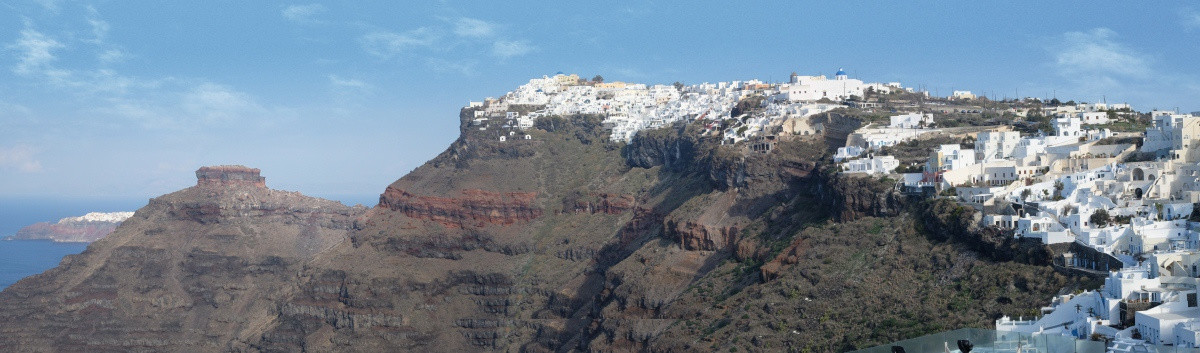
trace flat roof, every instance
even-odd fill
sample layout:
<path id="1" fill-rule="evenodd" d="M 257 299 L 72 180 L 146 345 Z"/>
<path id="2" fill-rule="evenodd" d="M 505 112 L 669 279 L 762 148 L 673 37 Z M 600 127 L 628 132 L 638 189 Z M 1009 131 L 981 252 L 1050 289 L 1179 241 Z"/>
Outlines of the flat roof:
<path id="1" fill-rule="evenodd" d="M 1139 314 L 1149 316 L 1162 321 L 1170 321 L 1187 320 L 1197 318 L 1197 315 L 1200 315 L 1200 308 L 1192 308 L 1180 311 L 1148 313 L 1144 312 L 1136 312 Z"/>

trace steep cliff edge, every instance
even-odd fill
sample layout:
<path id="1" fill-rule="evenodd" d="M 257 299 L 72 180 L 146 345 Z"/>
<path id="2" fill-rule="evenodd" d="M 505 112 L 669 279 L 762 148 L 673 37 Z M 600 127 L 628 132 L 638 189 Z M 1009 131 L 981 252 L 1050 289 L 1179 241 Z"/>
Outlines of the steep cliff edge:
<path id="1" fill-rule="evenodd" d="M 109 237 L 47 273 L 21 281 L 0 294 L 0 350 L 315 352 L 437 351 L 452 352 L 488 350 L 534 352 L 605 351 L 835 351 L 966 325 L 983 326 L 997 313 L 1036 310 L 1037 300 L 1075 282 L 1044 267 L 980 254 L 990 248 L 956 240 L 974 238 L 953 219 L 920 222 L 921 209 L 895 194 L 886 179 L 845 179 L 832 171 L 829 153 L 858 120 L 829 114 L 825 134 L 780 138 L 766 154 L 703 136 L 701 123 L 683 124 L 641 133 L 628 144 L 610 144 L 598 116 L 544 117 L 524 131 L 471 127 L 472 109 L 463 109 L 461 135 L 445 152 L 382 189 L 379 204 L 370 211 L 268 189 L 256 170 L 232 166 L 201 169 L 197 186 L 155 199 Z M 939 237 L 939 228 L 963 232 Z M 519 133 L 530 139 L 499 139 Z"/>
<path id="2" fill-rule="evenodd" d="M 257 170 L 241 167 L 203 168 L 197 172 L 199 185 L 153 199 L 107 237 L 90 245 L 83 254 L 67 256 L 57 268 L 22 280 L 0 293 L 0 351 L 104 352 L 108 351 L 181 352 L 237 350 L 233 342 L 258 334 L 278 307 L 275 303 L 292 291 L 291 283 L 307 260 L 345 239 L 345 233 L 366 209 L 345 207 L 336 202 L 266 188 Z"/>

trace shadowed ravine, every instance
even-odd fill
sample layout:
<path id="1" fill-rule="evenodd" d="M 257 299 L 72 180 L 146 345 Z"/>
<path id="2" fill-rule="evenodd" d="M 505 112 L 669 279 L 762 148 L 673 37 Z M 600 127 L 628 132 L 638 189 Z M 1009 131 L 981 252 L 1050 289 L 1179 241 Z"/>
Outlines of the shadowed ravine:
<path id="1" fill-rule="evenodd" d="M 461 136 L 445 152 L 381 190 L 380 204 L 370 209 L 345 207 L 335 202 L 267 189 L 255 170 L 237 167 L 201 168 L 197 186 L 154 199 L 110 235 L 46 273 L 25 279 L 0 294 L 0 351 L 122 352 L 201 351 L 266 352 L 423 351 L 726 351 L 734 346 L 749 351 L 838 351 L 949 328 L 988 325 L 996 314 L 1034 310 L 1041 299 L 1076 281 L 1056 274 L 1044 264 L 993 259 L 975 252 L 970 233 L 948 238 L 919 233 L 912 225 L 919 204 L 894 193 L 885 180 L 843 178 L 830 171 L 829 147 L 860 123 L 852 116 L 820 114 L 830 128 L 823 134 L 784 140 L 770 153 L 751 152 L 698 134 L 698 126 L 678 125 L 639 134 L 630 144 L 611 144 L 595 116 L 578 116 L 530 130 L 531 139 L 498 140 L 495 132 L 468 128 L 472 110 L 466 109 Z"/>

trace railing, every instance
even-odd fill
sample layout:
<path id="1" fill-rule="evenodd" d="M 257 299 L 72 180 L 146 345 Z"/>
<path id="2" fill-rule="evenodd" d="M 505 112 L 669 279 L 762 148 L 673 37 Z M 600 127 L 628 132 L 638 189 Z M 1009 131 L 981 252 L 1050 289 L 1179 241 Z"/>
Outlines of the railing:
<path id="1" fill-rule="evenodd" d="M 945 353 L 948 347 L 951 352 L 958 351 L 957 344 L 958 340 L 968 340 L 974 347 L 970 352 L 1018 352 L 1056 352 L 1091 353 L 1104 353 L 1106 348 L 1104 342 L 1077 339 L 1057 334 L 1033 334 L 969 328 L 933 334 L 912 339 L 904 340 L 856 351 L 856 353 L 890 353 L 900 351 L 892 347 L 899 347 L 905 353 Z"/>

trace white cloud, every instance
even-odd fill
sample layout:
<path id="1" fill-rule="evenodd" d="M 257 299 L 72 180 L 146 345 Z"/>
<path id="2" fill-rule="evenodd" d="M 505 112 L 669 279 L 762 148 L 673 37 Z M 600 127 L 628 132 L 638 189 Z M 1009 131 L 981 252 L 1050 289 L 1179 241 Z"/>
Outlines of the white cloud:
<path id="1" fill-rule="evenodd" d="M 42 6 L 46 10 L 52 12 L 58 12 L 59 9 L 58 0 L 35 0 L 33 1 Z"/>
<path id="2" fill-rule="evenodd" d="M 42 82 L 56 87 L 76 89 L 79 93 L 113 92 L 122 93 L 132 87 L 155 87 L 159 84 L 152 80 L 146 80 L 125 76 L 108 69 L 75 70 L 59 67 L 53 64 L 57 59 L 56 50 L 67 49 L 66 45 L 52 37 L 32 28 L 31 24 L 26 23 L 26 28 L 21 31 L 19 39 L 6 47 L 17 53 L 18 61 L 12 68 L 12 72 L 25 77 L 42 80 Z M 100 50 L 96 59 L 102 64 L 120 61 L 127 56 L 122 50 L 114 48 Z M 97 40 L 103 37 L 102 33 L 96 40 L 85 40 L 98 46 L 105 46 Z"/>
<path id="3" fill-rule="evenodd" d="M 367 52 L 374 55 L 382 57 L 391 57 L 405 52 L 416 47 L 426 47 L 434 44 L 438 40 L 438 36 L 433 30 L 423 27 L 402 33 L 388 32 L 374 32 L 367 34 L 360 38 L 360 43 Z"/>
<path id="4" fill-rule="evenodd" d="M 103 63 L 114 63 L 123 61 L 127 56 L 127 54 L 121 50 L 117 49 L 109 49 L 104 51 L 97 55 L 98 60 Z"/>
<path id="5" fill-rule="evenodd" d="M 43 169 L 41 164 L 35 157 L 35 151 L 32 147 L 25 145 L 19 145 L 9 148 L 0 148 L 0 167 L 7 169 L 14 169 L 21 172 L 30 173 L 40 172 Z"/>
<path id="6" fill-rule="evenodd" d="M 335 86 L 340 87 L 363 89 L 367 89 L 372 87 L 371 85 L 361 80 L 355 79 L 345 79 L 340 77 L 336 75 L 328 75 L 331 84 Z"/>
<path id="7" fill-rule="evenodd" d="M 23 115 L 27 115 L 31 113 L 31 111 L 28 107 L 18 104 L 11 103 L 0 101 L 0 116 L 8 116 L 16 114 Z"/>
<path id="8" fill-rule="evenodd" d="M 495 31 L 495 25 L 486 21 L 470 18 L 463 17 L 456 20 L 454 24 L 454 33 L 459 36 L 466 37 L 484 38 L 493 36 Z"/>
<path id="9" fill-rule="evenodd" d="M 21 37 L 14 43 L 9 45 L 8 48 L 17 50 L 19 62 L 13 68 L 13 72 L 20 75 L 33 75 L 41 72 L 50 66 L 48 64 L 56 58 L 52 51 L 58 49 L 66 47 L 56 40 L 45 35 L 27 26 L 21 32 Z"/>
<path id="10" fill-rule="evenodd" d="M 225 124 L 256 117 L 256 115 L 265 115 L 266 110 L 247 94 L 234 90 L 228 86 L 210 83 L 204 83 L 195 87 L 183 96 L 182 105 L 183 110 L 190 116 L 197 119 L 203 123 Z"/>
<path id="11" fill-rule="evenodd" d="M 93 39 L 85 41 L 92 43 L 99 44 L 104 42 L 111 28 L 108 22 L 100 19 L 98 11 L 93 7 L 89 5 L 87 9 L 88 14 L 86 19 L 92 28 Z"/>
<path id="12" fill-rule="evenodd" d="M 501 40 L 493 43 L 492 50 L 492 54 L 498 57 L 505 58 L 524 55 L 531 52 L 536 49 L 526 41 L 509 41 Z"/>
<path id="13" fill-rule="evenodd" d="M 1184 27 L 1191 28 L 1200 28 L 1200 12 L 1189 9 L 1181 12 L 1180 14 L 1182 23 Z"/>
<path id="14" fill-rule="evenodd" d="M 283 17 L 291 21 L 299 23 L 314 23 L 316 22 L 313 17 L 328 10 L 323 5 L 319 4 L 307 4 L 305 5 L 291 5 L 284 9 L 281 13 Z"/>
<path id="15" fill-rule="evenodd" d="M 1145 78 L 1152 74 L 1148 57 L 1115 41 L 1116 33 L 1106 28 L 1099 28 L 1084 32 L 1069 32 L 1064 34 L 1062 42 L 1055 50 L 1055 64 L 1062 75 L 1076 77 L 1083 75 L 1091 75 L 1111 79 L 1115 76 L 1120 76 L 1130 78 Z"/>

